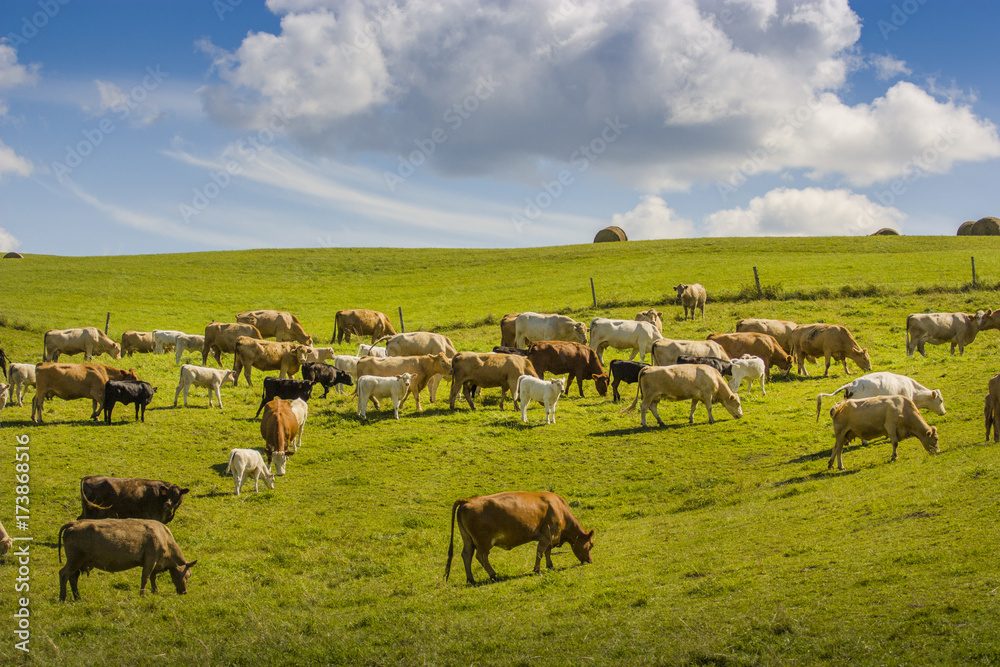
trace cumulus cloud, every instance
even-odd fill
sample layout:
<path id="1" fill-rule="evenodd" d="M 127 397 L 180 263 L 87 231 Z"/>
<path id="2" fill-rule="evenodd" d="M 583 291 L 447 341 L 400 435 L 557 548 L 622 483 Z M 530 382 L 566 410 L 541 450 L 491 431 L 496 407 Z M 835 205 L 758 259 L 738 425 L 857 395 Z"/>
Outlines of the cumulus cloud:
<path id="1" fill-rule="evenodd" d="M 689 220 L 678 216 L 667 204 L 663 199 L 656 195 L 643 195 L 638 205 L 633 209 L 623 214 L 614 214 L 612 220 L 612 224 L 621 227 L 626 233 L 629 239 L 638 240 L 647 240 L 677 238 L 685 238 L 694 236 L 694 224 Z"/>
<path id="2" fill-rule="evenodd" d="M 18 63 L 16 50 L 8 44 L 0 41 L 0 89 L 21 85 L 34 85 L 37 81 L 37 75 L 38 65 L 34 64 L 26 66 Z M 2 141 L 0 141 L 0 180 L 6 174 L 13 174 L 21 176 L 29 176 L 33 170 L 33 165 L 29 160 L 19 155 Z M 0 248 L 12 238 L 16 246 L 16 240 L 0 228 Z M 4 100 L 0 98 L 0 121 L 7 117 L 8 107 Z"/>
<path id="3" fill-rule="evenodd" d="M 871 63 L 875 69 L 876 77 L 881 80 L 889 80 L 897 77 L 911 74 L 913 72 L 907 67 L 905 62 L 894 58 L 889 55 L 876 55 L 871 58 Z"/>
<path id="4" fill-rule="evenodd" d="M 0 180 L 6 172 L 21 176 L 26 176 L 30 175 L 33 169 L 32 163 L 28 160 L 16 154 L 15 151 L 0 141 Z"/>
<path id="5" fill-rule="evenodd" d="M 899 231 L 906 216 L 896 208 L 876 204 L 863 195 L 856 194 L 846 189 L 827 190 L 820 188 L 792 189 L 779 187 L 751 200 L 747 208 L 736 208 L 719 211 L 706 217 L 705 221 L 709 236 L 829 236 L 869 234 L 883 227 L 891 227 Z"/>
<path id="6" fill-rule="evenodd" d="M 6 253 L 17 249 L 21 244 L 21 242 L 4 228 L 0 227 L 0 253 Z"/>

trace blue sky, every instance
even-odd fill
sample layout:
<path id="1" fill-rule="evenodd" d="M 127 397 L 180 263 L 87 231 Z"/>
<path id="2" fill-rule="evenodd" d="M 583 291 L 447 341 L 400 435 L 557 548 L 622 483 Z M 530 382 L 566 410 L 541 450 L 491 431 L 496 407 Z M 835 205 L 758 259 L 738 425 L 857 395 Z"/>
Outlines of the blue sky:
<path id="1" fill-rule="evenodd" d="M 634 239 L 716 236 L 864 234 L 889 225 L 907 234 L 953 234 L 962 221 L 1000 213 L 995 184 L 1000 176 L 1000 88 L 982 46 L 992 43 L 1000 5 L 991 2 L 788 0 L 317 0 L 132 2 L 8 0 L 0 5 L 0 250 L 72 255 L 128 254 L 248 248 L 353 246 L 518 247 L 589 242 L 600 227 L 617 223 Z"/>

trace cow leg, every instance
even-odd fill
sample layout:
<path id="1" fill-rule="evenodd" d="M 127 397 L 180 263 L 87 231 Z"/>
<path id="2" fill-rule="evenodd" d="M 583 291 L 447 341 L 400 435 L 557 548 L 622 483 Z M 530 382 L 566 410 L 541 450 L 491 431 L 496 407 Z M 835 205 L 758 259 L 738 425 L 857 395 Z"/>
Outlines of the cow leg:
<path id="1" fill-rule="evenodd" d="M 555 410 L 556 402 L 554 401 L 550 404 L 546 404 L 545 406 L 547 418 L 551 420 L 547 423 L 556 424 L 555 415 Z"/>
<path id="2" fill-rule="evenodd" d="M 173 407 L 177 407 L 177 405 L 178 399 L 183 389 L 182 385 L 180 384 L 179 383 L 175 391 L 175 398 L 173 403 Z"/>
<path id="3" fill-rule="evenodd" d="M 649 408 L 653 415 L 657 421 L 658 425 L 661 427 L 665 426 L 665 424 L 658 414 L 658 405 L 659 401 L 657 400 L 651 402 Z"/>
<path id="4" fill-rule="evenodd" d="M 551 537 L 549 528 L 544 528 L 538 538 L 538 543 L 536 551 L 536 558 L 533 572 L 537 575 L 540 571 L 540 566 L 541 560 L 544 555 L 548 569 L 553 569 L 553 565 L 551 559 Z"/>
<path id="5" fill-rule="evenodd" d="M 584 390 L 583 388 L 584 376 L 582 373 L 578 375 L 577 374 L 576 378 L 578 385 L 579 392 L 581 397 L 584 397 Z M 567 384 L 571 383 L 573 378 L 573 373 L 568 376 Z"/>
<path id="6" fill-rule="evenodd" d="M 612 384 L 613 396 L 613 402 L 616 403 L 620 401 L 620 394 L 618 388 L 620 382 L 620 378 L 616 378 Z"/>
<path id="7" fill-rule="evenodd" d="M 69 560 L 67 557 L 67 563 L 64 567 L 60 569 L 59 575 L 60 579 L 60 601 L 65 601 L 67 594 L 67 584 L 69 577 L 68 571 L 69 569 Z M 73 593 L 76 593 L 75 588 Z"/>
<path id="8" fill-rule="evenodd" d="M 74 600 L 80 600 L 80 597 L 78 589 L 78 582 L 80 574 L 80 570 L 78 569 L 69 575 L 69 581 L 74 598 Z"/>
<path id="9" fill-rule="evenodd" d="M 218 406 L 220 410 L 222 409 L 221 392 L 221 385 L 214 387 L 214 391 L 216 396 Z M 209 407 L 211 407 L 211 395 L 212 391 L 210 388 L 209 393 Z"/>
<path id="10" fill-rule="evenodd" d="M 702 399 L 708 413 L 709 420 L 708 424 L 714 424 L 714 419 L 712 409 L 712 400 L 710 396 L 707 400 Z M 748 389 L 749 392 L 749 386 Z"/>
<path id="11" fill-rule="evenodd" d="M 691 400 L 691 407 L 689 417 L 689 424 L 694 424 L 694 414 L 698 400 L 697 398 Z"/>
<path id="12" fill-rule="evenodd" d="M 439 374 L 434 374 L 428 381 L 427 385 L 429 393 L 430 401 L 431 403 L 435 402 L 438 388 L 443 376 Z"/>
<path id="13" fill-rule="evenodd" d="M 233 470 L 233 476 L 235 488 L 235 496 L 239 497 L 243 481 L 243 470 Z"/>
<path id="14" fill-rule="evenodd" d="M 631 353 L 629 357 L 629 361 L 633 361 L 639 353 L 639 348 L 632 348 Z M 643 349 L 641 360 L 644 361 L 645 353 Z M 602 367 L 603 365 L 603 359 L 601 359 Z"/>
<path id="15" fill-rule="evenodd" d="M 394 419 L 397 420 L 399 419 L 399 408 L 402 402 L 401 400 L 392 400 L 394 409 Z"/>
<path id="16" fill-rule="evenodd" d="M 475 582 L 472 572 L 472 560 L 475 553 L 475 546 L 470 537 L 462 531 L 463 543 L 462 556 L 467 578 L 467 584 L 474 584 Z"/>
<path id="17" fill-rule="evenodd" d="M 453 380 L 449 394 L 449 408 L 454 411 L 455 407 L 455 402 L 459 392 L 462 392 L 464 398 L 464 384 L 458 382 Z"/>
<path id="18" fill-rule="evenodd" d="M 152 572 L 156 560 L 147 557 L 146 561 L 143 565 L 141 577 L 140 595 L 144 596 L 146 592 L 147 583 Z M 155 578 L 154 580 L 154 587 L 155 585 Z"/>
<path id="19" fill-rule="evenodd" d="M 759 381 L 762 392 L 763 395 L 766 396 L 766 392 L 765 381 L 767 377 L 767 376 L 766 372 L 765 375 L 760 378 Z"/>
<path id="20" fill-rule="evenodd" d="M 845 356 L 842 360 L 844 368 L 845 374 L 846 374 L 850 375 L 851 373 L 848 368 L 847 361 L 847 357 Z"/>
<path id="21" fill-rule="evenodd" d="M 495 571 L 490 564 L 488 559 L 490 547 L 477 550 L 476 556 L 492 580 L 496 581 L 498 577 Z"/>
<path id="22" fill-rule="evenodd" d="M 32 409 L 31 418 L 33 422 L 42 423 L 42 409 L 44 402 L 44 397 L 39 394 L 36 386 L 36 394 L 32 401 Z M 37 413 L 37 419 L 35 418 Z"/>
<path id="23" fill-rule="evenodd" d="M 522 397 L 521 402 L 521 406 L 522 422 L 526 424 L 528 420 L 527 417 L 527 410 L 530 403 L 530 399 L 526 397 Z"/>

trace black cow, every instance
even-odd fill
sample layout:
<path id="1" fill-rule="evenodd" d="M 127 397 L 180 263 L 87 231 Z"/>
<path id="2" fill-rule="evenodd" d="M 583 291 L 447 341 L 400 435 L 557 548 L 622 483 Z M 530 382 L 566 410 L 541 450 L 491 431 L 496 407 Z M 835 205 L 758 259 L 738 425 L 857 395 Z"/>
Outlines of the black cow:
<path id="1" fill-rule="evenodd" d="M 100 476 L 89 476 L 81 479 L 81 490 L 82 512 L 79 519 L 129 518 L 150 519 L 166 524 L 171 521 L 189 489 L 165 481 L 130 478 L 115 478 Z"/>
<path id="2" fill-rule="evenodd" d="M 623 382 L 630 384 L 638 382 L 638 376 L 641 369 L 650 365 L 646 363 L 617 359 L 610 362 L 610 374 L 612 378 L 611 386 L 613 390 L 613 402 L 618 402 L 621 398 L 618 389 L 619 384 Z"/>
<path id="3" fill-rule="evenodd" d="M 4 350 L 0 347 L 0 370 L 2 370 L 4 377 L 7 378 L 8 364 L 8 359 Z"/>
<path id="4" fill-rule="evenodd" d="M 699 364 L 708 365 L 714 368 L 724 376 L 732 376 L 732 366 L 730 362 L 719 358 L 688 355 L 678 355 L 676 364 Z"/>
<path id="5" fill-rule="evenodd" d="M 495 346 L 492 351 L 495 353 L 512 354 L 528 357 L 528 354 L 527 350 L 514 347 L 506 346 Z"/>
<path id="6" fill-rule="evenodd" d="M 347 386 L 353 386 L 353 380 L 349 374 L 330 365 L 320 362 L 307 362 L 302 365 L 301 371 L 303 379 L 320 383 L 324 388 L 323 398 L 326 398 L 328 393 L 331 388 L 339 384 Z"/>
<path id="7" fill-rule="evenodd" d="M 149 383 L 141 381 L 125 381 L 109 380 L 105 385 L 105 391 L 103 409 L 106 424 L 112 424 L 112 411 L 116 403 L 129 404 L 135 404 L 136 415 L 135 420 L 139 420 L 144 421 L 144 414 L 146 406 L 150 404 L 156 391 Z"/>
<path id="8" fill-rule="evenodd" d="M 289 401 L 300 398 L 308 402 L 315 382 L 307 380 L 280 379 L 272 377 L 265 377 L 263 384 L 263 393 L 260 405 L 255 416 L 257 419 L 265 405 L 276 397 Z"/>

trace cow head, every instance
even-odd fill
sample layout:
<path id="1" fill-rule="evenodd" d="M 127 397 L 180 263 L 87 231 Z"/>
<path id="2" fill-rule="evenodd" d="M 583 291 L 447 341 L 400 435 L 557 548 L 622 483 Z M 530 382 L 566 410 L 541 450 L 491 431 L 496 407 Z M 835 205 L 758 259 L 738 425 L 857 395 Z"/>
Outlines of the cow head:
<path id="1" fill-rule="evenodd" d="M 335 385 L 339 384 L 347 386 L 353 386 L 353 380 L 350 374 L 344 371 L 339 370 L 335 370 L 334 386 Z"/>
<path id="2" fill-rule="evenodd" d="M 603 373 L 599 374 L 593 374 L 591 376 L 595 383 L 595 387 L 599 395 L 603 397 L 607 396 L 607 391 L 609 383 L 609 377 L 607 373 Z"/>
<path id="3" fill-rule="evenodd" d="M 453 373 L 451 361 L 444 352 L 440 352 L 432 357 L 432 373 L 449 376 Z"/>
<path id="4" fill-rule="evenodd" d="M 924 433 L 924 437 L 921 440 L 927 452 L 932 455 L 940 453 L 939 441 L 938 436 L 938 432 L 936 427 L 931 427 Z"/>
<path id="5" fill-rule="evenodd" d="M 121 346 L 117 343 L 111 343 L 111 351 L 112 349 L 111 356 L 117 360 L 121 359 Z"/>
<path id="6" fill-rule="evenodd" d="M 304 364 L 313 361 L 315 354 L 314 348 L 301 346 L 296 349 L 296 356 L 299 363 Z"/>
<path id="7" fill-rule="evenodd" d="M 182 488 L 175 484 L 167 486 L 161 486 L 159 490 L 158 497 L 162 503 L 161 508 L 161 517 L 160 521 L 165 524 L 170 522 L 183 501 L 183 497 L 189 492 L 189 488 Z"/>
<path id="8" fill-rule="evenodd" d="M 550 384 L 558 387 L 560 395 L 565 392 L 566 388 L 566 378 L 555 378 L 557 379 L 550 380 Z"/>
<path id="9" fill-rule="evenodd" d="M 139 380 L 135 371 L 134 368 L 131 368 L 127 371 L 122 371 L 122 380 L 132 381 L 137 383 Z"/>
<path id="10" fill-rule="evenodd" d="M 582 564 L 587 564 L 592 563 L 590 552 L 594 544 L 594 531 L 593 530 L 580 536 L 572 545 L 573 552 Z"/>
<path id="11" fill-rule="evenodd" d="M 574 324 L 574 332 L 577 340 L 573 341 L 586 346 L 587 343 L 587 327 L 582 323 L 578 322 Z"/>
<path id="12" fill-rule="evenodd" d="M 788 375 L 792 366 L 793 358 L 790 354 L 784 354 L 783 356 L 779 355 L 776 358 L 775 362 L 774 362 L 777 367 L 785 371 L 785 375 Z"/>
<path id="13" fill-rule="evenodd" d="M 292 452 L 278 451 L 272 453 L 272 457 L 275 467 L 274 476 L 281 476 L 285 475 L 287 459 L 294 453 Z"/>
<path id="14" fill-rule="evenodd" d="M 197 563 L 197 559 L 190 562 L 186 562 L 181 565 L 169 568 L 170 575 L 176 589 L 176 592 L 180 595 L 186 594 L 187 590 L 187 581 L 190 577 L 191 573 L 191 568 Z"/>
<path id="15" fill-rule="evenodd" d="M 235 371 L 230 369 L 224 371 L 223 378 L 223 384 L 227 382 L 232 382 L 235 386 L 237 378 L 237 375 Z"/>
<path id="16" fill-rule="evenodd" d="M 854 359 L 861 369 L 868 371 L 872 370 L 871 360 L 867 348 L 854 351 L 855 355 Z"/>
<path id="17" fill-rule="evenodd" d="M 932 390 L 927 407 L 937 414 L 942 416 L 946 414 L 945 406 L 944 405 L 942 392 L 939 390 Z"/>
<path id="18" fill-rule="evenodd" d="M 738 419 L 742 417 L 743 413 L 741 405 L 741 401 L 738 395 L 729 390 L 728 386 L 723 383 L 723 386 L 729 394 L 723 398 L 722 403 L 727 410 L 733 417 Z"/>
<path id="19" fill-rule="evenodd" d="M 274 490 L 275 486 L 275 476 L 270 470 L 270 469 L 265 467 L 263 471 L 262 476 L 269 489 Z"/>
<path id="20" fill-rule="evenodd" d="M 1000 329 L 1000 310 L 989 309 L 985 311 L 979 311 L 982 315 L 977 314 L 977 318 L 979 322 L 979 326 L 981 330 L 994 329 Z"/>
<path id="21" fill-rule="evenodd" d="M 678 298 L 682 297 L 682 295 L 687 286 L 686 284 L 681 283 L 673 288 L 676 293 Z"/>

